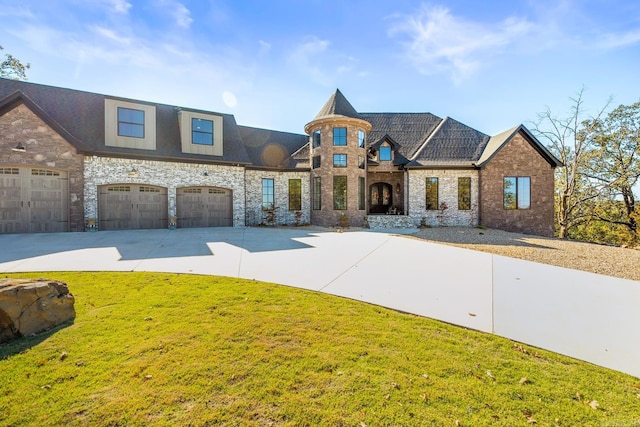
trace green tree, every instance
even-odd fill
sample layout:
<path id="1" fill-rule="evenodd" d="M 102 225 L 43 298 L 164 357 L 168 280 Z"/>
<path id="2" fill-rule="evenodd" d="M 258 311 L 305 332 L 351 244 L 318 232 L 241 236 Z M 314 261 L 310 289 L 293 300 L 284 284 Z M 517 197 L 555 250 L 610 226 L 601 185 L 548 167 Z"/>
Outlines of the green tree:
<path id="1" fill-rule="evenodd" d="M 30 68 L 30 64 L 24 64 L 19 60 L 10 54 L 6 54 L 4 58 L 0 64 L 0 77 L 18 80 L 27 80 L 26 70 Z M 0 46 L 0 50 L 4 50 L 2 46 Z"/>
<path id="2" fill-rule="evenodd" d="M 555 210 L 558 238 L 567 238 L 575 227 L 588 221 L 592 218 L 588 202 L 597 198 L 599 194 L 586 175 L 586 167 L 593 155 L 594 145 L 585 126 L 589 119 L 598 120 L 603 114 L 609 103 L 601 110 L 595 118 L 586 117 L 583 98 L 585 89 L 583 88 L 571 99 L 571 105 L 569 113 L 562 117 L 553 113 L 548 106 L 544 112 L 538 114 L 538 118 L 532 130 L 542 141 L 546 141 L 549 150 L 564 164 L 556 169 L 556 187 Z"/>
<path id="3" fill-rule="evenodd" d="M 630 105 L 621 105 L 612 111 L 603 119 L 597 118 L 584 124 L 595 148 L 594 153 L 589 162 L 588 176 L 598 187 L 601 195 L 604 199 L 612 202 L 609 206 L 614 206 L 618 209 L 597 210 L 592 213 L 599 220 L 612 224 L 624 226 L 636 242 L 639 238 L 638 219 L 640 208 L 637 204 L 634 189 L 640 179 L 640 102 Z"/>

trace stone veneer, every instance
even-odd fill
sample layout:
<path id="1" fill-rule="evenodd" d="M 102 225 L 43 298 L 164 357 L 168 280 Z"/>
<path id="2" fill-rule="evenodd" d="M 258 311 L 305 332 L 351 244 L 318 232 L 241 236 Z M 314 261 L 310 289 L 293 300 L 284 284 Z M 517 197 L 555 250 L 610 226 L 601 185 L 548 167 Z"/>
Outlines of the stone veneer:
<path id="1" fill-rule="evenodd" d="M 85 160 L 84 176 L 85 180 L 84 196 L 85 202 L 85 219 L 93 218 L 98 219 L 98 186 L 108 184 L 121 184 L 128 183 L 152 185 L 168 188 L 168 208 L 169 216 L 176 216 L 176 188 L 195 186 L 213 186 L 232 190 L 233 204 L 233 226 L 245 226 L 245 198 L 244 167 L 199 164 L 128 159 L 105 157 L 87 156 Z M 136 169 L 138 175 L 133 177 L 129 174 L 132 169 Z"/>
<path id="2" fill-rule="evenodd" d="M 297 220 L 298 224 L 306 224 L 310 223 L 310 205 L 309 172 L 305 171 L 282 171 L 252 170 L 248 169 L 245 174 L 246 192 L 247 225 L 255 225 L 266 224 L 266 217 L 265 213 L 262 209 L 262 178 L 274 179 L 274 203 L 276 210 L 276 217 L 275 222 L 279 225 L 296 225 L 296 212 L 300 212 L 300 216 Z M 302 203 L 300 211 L 293 211 L 289 210 L 289 179 L 301 179 L 301 191 Z"/>
<path id="3" fill-rule="evenodd" d="M 485 226 L 510 231 L 553 237 L 554 233 L 554 169 L 531 145 L 521 134 L 517 134 L 494 156 L 480 172 L 481 198 L 480 223 Z M 503 179 L 510 176 L 531 177 L 531 209 L 505 210 L 503 203 Z"/>
<path id="4" fill-rule="evenodd" d="M 83 184 L 83 156 L 78 154 L 75 148 L 27 107 L 22 103 L 0 116 L 0 166 L 40 167 L 60 170 L 68 172 L 68 181 L 69 231 L 84 231 Z M 26 152 L 16 152 L 12 150 L 20 143 L 25 147 Z"/>
<path id="5" fill-rule="evenodd" d="M 413 169 L 408 171 L 408 175 L 409 215 L 413 220 L 416 226 L 420 225 L 423 217 L 427 225 L 434 226 L 474 226 L 478 224 L 478 209 L 479 203 L 478 194 L 478 171 L 471 169 L 458 170 L 460 169 L 418 170 Z M 433 177 L 438 178 L 438 207 L 444 202 L 448 207 L 444 210 L 426 210 L 426 177 Z M 458 210 L 458 177 L 471 177 L 471 210 Z"/>

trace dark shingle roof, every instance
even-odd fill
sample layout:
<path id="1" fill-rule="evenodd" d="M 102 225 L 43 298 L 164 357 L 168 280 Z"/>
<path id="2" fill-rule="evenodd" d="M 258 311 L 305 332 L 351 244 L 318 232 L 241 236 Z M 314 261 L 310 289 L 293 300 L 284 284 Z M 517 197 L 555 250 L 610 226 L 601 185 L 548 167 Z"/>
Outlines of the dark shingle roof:
<path id="1" fill-rule="evenodd" d="M 258 166 L 291 168 L 295 167 L 296 161 L 290 156 L 297 152 L 304 146 L 308 144 L 308 137 L 305 135 L 276 131 L 243 126 L 237 126 L 241 137 L 244 142 L 245 148 L 251 160 L 252 164 Z"/>
<path id="2" fill-rule="evenodd" d="M 469 166 L 479 159 L 490 138 L 489 136 L 457 121 L 450 118 L 446 118 L 434 131 L 433 134 L 429 136 L 424 145 L 411 159 L 411 166 L 441 164 L 451 164 L 458 163 Z"/>
<path id="3" fill-rule="evenodd" d="M 361 118 L 361 117 L 338 88 L 325 104 L 313 120 L 313 121 L 321 119 L 326 117 L 341 116 L 353 118 Z"/>
<path id="4" fill-rule="evenodd" d="M 396 153 L 401 155 L 406 159 L 411 158 L 437 126 L 442 120 L 442 119 L 430 113 L 361 113 L 359 117 L 371 123 L 372 128 L 367 137 L 370 146 L 382 141 L 388 135 L 398 145 Z"/>
<path id="5" fill-rule="evenodd" d="M 65 129 L 68 133 L 82 142 L 78 149 L 89 154 L 99 154 L 156 159 L 165 159 L 206 162 L 226 162 L 242 164 L 250 163 L 250 159 L 242 141 L 234 116 L 228 114 L 212 113 L 223 117 L 223 129 L 224 147 L 223 156 L 211 156 L 182 153 L 177 111 L 179 107 L 133 100 L 128 101 L 156 106 L 156 150 L 144 150 L 105 146 L 105 95 L 11 80 L 0 78 L 0 100 L 18 91 L 47 113 L 56 124 Z"/>

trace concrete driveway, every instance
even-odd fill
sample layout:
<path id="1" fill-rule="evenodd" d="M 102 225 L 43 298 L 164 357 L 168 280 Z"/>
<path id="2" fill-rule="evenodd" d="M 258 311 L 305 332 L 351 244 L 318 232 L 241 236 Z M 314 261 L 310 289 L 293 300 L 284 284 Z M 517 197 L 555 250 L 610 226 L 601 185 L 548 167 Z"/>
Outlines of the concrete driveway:
<path id="1" fill-rule="evenodd" d="M 92 233 L 68 233 L 0 235 L 0 272 L 59 271 L 150 271 L 218 275 L 267 281 L 356 299 L 442 320 L 492 333 L 492 314 L 490 285 L 491 263 L 488 254 L 408 239 L 386 232 L 355 231 L 349 232 L 310 231 L 303 228 L 199 228 L 201 229 L 104 231 Z M 468 290 L 468 283 L 479 283 L 475 290 Z M 465 269 L 460 269 L 460 256 L 465 259 Z"/>
<path id="2" fill-rule="evenodd" d="M 75 271 L 148 271 L 218 275 L 266 281 L 346 297 L 395 309 L 506 337 L 640 377 L 640 367 L 637 356 L 640 352 L 640 311 L 640 283 L 515 259 L 403 237 L 391 232 L 353 231 L 341 233 L 300 228 L 269 229 L 265 228 L 208 228 L 204 229 L 106 231 L 91 233 L 73 233 L 0 235 L 0 272 Z"/>

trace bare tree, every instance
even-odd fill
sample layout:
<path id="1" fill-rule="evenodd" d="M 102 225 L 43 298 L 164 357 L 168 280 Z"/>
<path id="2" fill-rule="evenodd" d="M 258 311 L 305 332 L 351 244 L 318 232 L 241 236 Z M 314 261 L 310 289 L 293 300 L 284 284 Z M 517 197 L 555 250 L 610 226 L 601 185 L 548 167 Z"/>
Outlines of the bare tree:
<path id="1" fill-rule="evenodd" d="M 584 86 L 575 96 L 570 98 L 572 104 L 568 115 L 564 117 L 557 116 L 548 108 L 543 112 L 538 114 L 533 130 L 539 138 L 548 142 L 548 149 L 564 164 L 556 169 L 556 184 L 555 213 L 558 226 L 558 237 L 567 238 L 571 229 L 577 225 L 590 220 L 592 216 L 590 210 L 587 206 L 587 202 L 596 198 L 599 194 L 586 173 L 586 166 L 593 155 L 594 145 L 593 139 L 589 137 L 589 131 L 585 126 L 586 121 L 599 119 L 610 104 L 610 99 L 594 118 L 586 117 L 583 100 L 585 89 Z"/>

